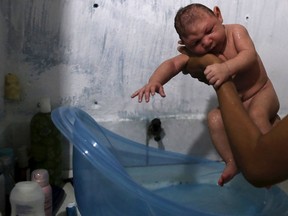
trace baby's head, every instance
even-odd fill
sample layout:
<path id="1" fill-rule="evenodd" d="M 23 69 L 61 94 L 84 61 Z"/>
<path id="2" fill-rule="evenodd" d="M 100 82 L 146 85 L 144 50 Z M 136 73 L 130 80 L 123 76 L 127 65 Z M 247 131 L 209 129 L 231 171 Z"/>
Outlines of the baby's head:
<path id="1" fill-rule="evenodd" d="M 174 22 L 174 26 L 177 32 L 181 39 L 182 36 L 186 36 L 186 27 L 190 24 L 194 23 L 199 19 L 203 18 L 204 14 L 205 15 L 215 16 L 214 12 L 209 8 L 204 5 L 197 3 L 193 3 L 195 4 L 191 4 L 179 9 L 175 17 Z"/>
<path id="2" fill-rule="evenodd" d="M 213 11 L 207 7 L 201 4 L 192 4 L 180 9 L 177 13 L 175 17 L 175 28 L 177 32 L 182 43 L 191 55 L 203 55 L 209 53 L 220 53 L 222 50 L 226 40 L 226 34 L 220 9 L 216 5 L 213 9 Z"/>

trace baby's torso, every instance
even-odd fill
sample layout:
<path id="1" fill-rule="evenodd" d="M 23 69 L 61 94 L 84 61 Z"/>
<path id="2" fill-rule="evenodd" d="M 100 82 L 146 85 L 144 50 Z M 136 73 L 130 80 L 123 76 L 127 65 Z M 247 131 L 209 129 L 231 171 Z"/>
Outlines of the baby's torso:
<path id="1" fill-rule="evenodd" d="M 264 67 L 259 57 L 258 58 L 258 64 L 252 67 L 251 71 L 247 71 L 243 73 L 239 73 L 233 77 L 233 81 L 242 100 L 244 101 L 252 97 L 259 91 L 264 87 L 268 80 L 268 77 Z"/>
<path id="2" fill-rule="evenodd" d="M 257 59 L 256 63 L 249 68 L 249 71 L 245 70 L 246 71 L 237 71 L 237 74 L 232 77 L 234 83 L 242 100 L 246 100 L 251 97 L 263 87 L 268 80 L 267 74 L 264 66 L 258 54 L 257 55 Z M 228 29 L 227 34 L 227 42 L 225 50 L 224 50 L 223 54 L 216 55 L 223 61 L 226 61 L 233 58 L 238 54 L 232 34 L 233 29 L 234 25 L 227 25 L 226 28 Z"/>
<path id="3" fill-rule="evenodd" d="M 253 65 L 253 66 L 249 68 L 249 71 L 238 71 L 238 73 L 232 77 L 232 79 L 240 96 L 242 99 L 244 101 L 250 98 L 254 95 L 267 83 L 268 79 L 268 77 L 264 66 L 259 56 L 257 54 L 257 63 Z"/>

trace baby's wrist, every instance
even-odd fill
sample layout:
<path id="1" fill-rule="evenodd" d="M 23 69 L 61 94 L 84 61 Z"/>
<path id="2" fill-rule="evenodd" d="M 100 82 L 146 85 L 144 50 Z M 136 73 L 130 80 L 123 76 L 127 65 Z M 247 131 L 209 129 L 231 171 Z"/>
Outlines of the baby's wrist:
<path id="1" fill-rule="evenodd" d="M 225 66 L 230 77 L 232 74 L 231 70 L 229 66 L 226 62 L 225 62 L 222 63 L 225 65 Z"/>

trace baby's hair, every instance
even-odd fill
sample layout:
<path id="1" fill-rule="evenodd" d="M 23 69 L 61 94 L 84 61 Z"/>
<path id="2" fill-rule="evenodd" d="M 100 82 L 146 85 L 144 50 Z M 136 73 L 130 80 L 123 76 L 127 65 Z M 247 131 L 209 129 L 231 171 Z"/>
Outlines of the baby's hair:
<path id="1" fill-rule="evenodd" d="M 181 39 L 181 36 L 185 36 L 186 29 L 185 29 L 188 24 L 192 23 L 196 20 L 202 17 L 203 12 L 205 12 L 207 14 L 215 16 L 212 10 L 204 5 L 197 3 L 193 3 L 195 4 L 191 4 L 179 9 L 175 17 L 174 22 L 174 26 L 177 32 Z"/>

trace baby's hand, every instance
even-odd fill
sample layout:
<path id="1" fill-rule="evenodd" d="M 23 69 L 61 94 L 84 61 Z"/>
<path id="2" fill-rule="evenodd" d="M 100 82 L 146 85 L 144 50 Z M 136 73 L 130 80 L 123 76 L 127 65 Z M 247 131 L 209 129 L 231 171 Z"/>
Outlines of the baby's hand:
<path id="1" fill-rule="evenodd" d="M 146 102 L 149 102 L 150 98 L 150 94 L 152 96 L 156 95 L 154 94 L 159 92 L 160 96 L 165 97 L 166 95 L 163 88 L 162 84 L 158 83 L 149 83 L 139 89 L 131 95 L 131 98 L 138 96 L 138 102 L 141 103 L 144 96 Z"/>
<path id="2" fill-rule="evenodd" d="M 224 63 L 217 63 L 210 65 L 208 65 L 204 71 L 205 76 L 209 83 L 210 84 L 214 86 L 214 88 L 217 88 L 225 81 L 230 77 L 229 72 L 227 67 L 224 61 Z"/>

